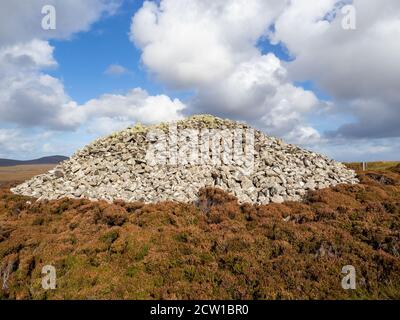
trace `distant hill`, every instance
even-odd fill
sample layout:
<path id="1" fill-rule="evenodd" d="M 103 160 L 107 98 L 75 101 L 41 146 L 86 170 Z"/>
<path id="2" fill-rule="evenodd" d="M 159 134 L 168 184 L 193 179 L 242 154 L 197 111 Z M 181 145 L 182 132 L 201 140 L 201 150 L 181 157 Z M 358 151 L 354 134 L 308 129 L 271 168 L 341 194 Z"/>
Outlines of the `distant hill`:
<path id="1" fill-rule="evenodd" d="M 57 155 L 53 156 L 43 157 L 42 158 L 30 160 L 22 160 L 2 159 L 0 157 L 0 166 L 10 166 L 25 165 L 46 164 L 57 164 L 63 161 L 68 159 L 68 157 Z"/>

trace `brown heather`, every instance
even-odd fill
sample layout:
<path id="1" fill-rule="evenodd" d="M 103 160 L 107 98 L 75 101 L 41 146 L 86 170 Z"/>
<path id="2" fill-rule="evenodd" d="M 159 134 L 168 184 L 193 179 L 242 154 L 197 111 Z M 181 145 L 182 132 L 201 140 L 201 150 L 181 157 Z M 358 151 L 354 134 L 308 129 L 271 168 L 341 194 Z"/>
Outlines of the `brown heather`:
<path id="1" fill-rule="evenodd" d="M 3 185 L 0 194 L 0 255 L 1 283 L 7 271 L 9 276 L 0 290 L 0 297 L 6 299 L 246 299 L 400 299 L 400 176 L 398 167 L 390 171 L 371 171 L 359 175 L 360 185 L 339 185 L 332 188 L 310 192 L 304 202 L 262 205 L 238 204 L 235 198 L 217 189 L 202 189 L 196 204 L 168 202 L 153 204 L 115 202 L 111 203 L 69 199 L 35 202 L 34 199 L 12 194 L 9 190 L 10 185 Z M 46 291 L 41 288 L 41 268 L 47 264 L 55 265 L 57 272 L 57 289 Z M 342 267 L 349 264 L 355 266 L 357 274 L 357 289 L 348 291 L 341 289 Z"/>

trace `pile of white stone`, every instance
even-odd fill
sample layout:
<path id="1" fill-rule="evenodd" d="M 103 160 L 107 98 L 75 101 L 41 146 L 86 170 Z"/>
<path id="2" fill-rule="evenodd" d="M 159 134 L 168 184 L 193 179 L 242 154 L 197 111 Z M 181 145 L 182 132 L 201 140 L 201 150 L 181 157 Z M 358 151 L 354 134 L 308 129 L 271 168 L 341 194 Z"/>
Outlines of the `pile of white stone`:
<path id="1" fill-rule="evenodd" d="M 48 173 L 37 176 L 12 189 L 14 193 L 42 199 L 57 199 L 65 197 L 112 201 L 116 200 L 154 202 L 169 200 L 188 202 L 196 201 L 199 190 L 204 187 L 218 187 L 237 197 L 240 202 L 248 202 L 262 204 L 301 200 L 309 190 L 321 189 L 343 183 L 348 184 L 358 183 L 354 171 L 348 169 L 342 164 L 318 154 L 300 148 L 264 134 L 244 124 L 207 115 L 201 115 L 170 123 L 163 123 L 156 126 L 136 126 L 97 140 L 80 150 L 69 159 L 61 163 Z"/>

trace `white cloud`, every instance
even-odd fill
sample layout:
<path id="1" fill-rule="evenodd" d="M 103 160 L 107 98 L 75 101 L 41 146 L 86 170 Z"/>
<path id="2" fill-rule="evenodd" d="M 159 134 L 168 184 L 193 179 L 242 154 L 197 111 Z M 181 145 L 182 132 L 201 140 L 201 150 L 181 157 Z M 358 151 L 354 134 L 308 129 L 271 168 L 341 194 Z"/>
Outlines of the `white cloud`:
<path id="1" fill-rule="evenodd" d="M 164 95 L 150 96 L 146 91 L 139 88 L 131 90 L 124 95 L 105 94 L 97 99 L 93 99 L 80 106 L 66 94 L 62 82 L 58 79 L 42 73 L 42 68 L 53 67 L 56 63 L 52 55 L 53 49 L 46 41 L 34 40 L 28 43 L 5 47 L 0 49 L 0 111 L 2 115 L 0 122 L 17 125 L 21 127 L 38 127 L 53 130 L 74 130 L 81 126 L 89 126 L 91 133 L 96 127 L 100 128 L 99 133 L 111 132 L 113 129 L 137 122 L 148 123 L 153 123 L 165 120 L 172 120 L 180 118 L 185 105 L 177 99 L 173 100 Z M 107 125 L 110 130 L 103 130 Z"/>
<path id="2" fill-rule="evenodd" d="M 399 160 L 400 138 L 380 139 L 359 139 L 355 140 L 347 139 L 336 139 L 334 140 L 321 138 L 316 144 L 311 143 L 306 146 L 315 151 L 320 152 L 338 160 L 347 162 L 378 161 L 386 160 L 397 161 Z"/>
<path id="3" fill-rule="evenodd" d="M 125 95 L 107 94 L 103 95 L 97 99 L 92 99 L 81 106 L 77 106 L 70 109 L 66 109 L 64 116 L 65 121 L 82 125 L 89 125 L 89 132 L 109 133 L 116 130 L 138 122 L 146 124 L 176 120 L 182 118 L 182 112 L 186 106 L 178 99 L 172 99 L 164 95 L 151 96 L 143 89 L 137 88 L 131 90 Z"/>
<path id="4" fill-rule="evenodd" d="M 58 151 L 63 144 L 42 136 L 43 132 L 84 131 L 93 135 L 106 134 L 139 121 L 145 123 L 150 123 L 181 118 L 181 112 L 186 106 L 177 99 L 173 100 L 164 95 L 151 96 L 144 90 L 138 88 L 130 91 L 125 95 L 105 94 L 82 105 L 78 105 L 65 91 L 62 81 L 45 73 L 46 69 L 58 67 L 53 55 L 54 49 L 46 39 L 53 38 L 68 38 L 74 33 L 85 30 L 105 12 L 111 13 L 120 1 L 110 0 L 67 1 L 52 0 L 27 2 L 18 0 L 3 4 L 0 14 L 0 102 L 1 124 L 6 125 L 9 129 L 0 129 L 0 150 L 4 156 L 23 158 L 26 152 L 32 155 L 42 152 Z M 41 9 L 44 4 L 55 5 L 57 14 L 57 29 L 49 31 L 41 30 Z M 111 65 L 106 72 L 110 74 L 120 74 L 128 71 L 120 65 Z M 68 133 L 57 133 L 60 138 Z M 40 130 L 40 134 L 34 133 Z"/>
<path id="5" fill-rule="evenodd" d="M 53 57 L 53 48 L 46 41 L 40 40 L 33 40 L 26 43 L 21 43 L 0 48 L 0 112 L 2 115 L 0 121 L 11 123 L 27 127 L 32 126 L 44 126 L 50 128 L 66 128 L 59 117 L 61 107 L 70 102 L 70 99 L 64 91 L 63 83 L 58 79 L 42 73 L 42 69 L 56 66 L 57 64 Z"/>
<path id="6" fill-rule="evenodd" d="M 47 42 L 35 39 L 28 42 L 20 43 L 13 45 L 0 47 L 0 77 L 10 76 L 20 72 L 37 71 L 42 68 L 49 68 L 57 66 L 57 62 L 53 59 L 53 52 L 54 48 L 50 46 Z"/>
<path id="7" fill-rule="evenodd" d="M 38 133 L 26 132 L 20 129 L 6 129 L 0 128 L 0 158 L 12 158 L 25 159 L 27 155 L 29 156 L 37 154 L 40 154 L 41 151 L 45 151 L 43 143 L 43 139 L 49 139 L 49 134 L 45 132 Z"/>
<path id="8" fill-rule="evenodd" d="M 398 96 L 398 85 L 400 78 L 400 66 L 397 62 L 400 54 L 400 43 L 392 40 L 400 38 L 400 3 L 395 0 L 373 0 L 369 1 L 355 0 L 354 4 L 357 16 L 357 30 L 344 30 L 341 24 L 343 16 L 339 11 L 331 22 L 321 19 L 336 6 L 339 0 L 326 0 L 318 1 L 318 5 L 311 4 L 308 0 L 292 1 L 291 4 L 279 18 L 276 23 L 274 38 L 285 43 L 285 44 L 296 59 L 290 64 L 290 70 L 296 76 L 303 79 L 312 79 L 318 81 L 322 87 L 332 94 L 339 98 L 375 97 L 379 95 L 384 96 Z M 375 87 L 376 92 L 370 90 Z"/>
<path id="9" fill-rule="evenodd" d="M 68 38 L 76 32 L 87 31 L 92 23 L 99 19 L 103 13 L 111 14 L 115 12 L 121 1 L 119 0 L 87 0 L 83 1 L 79 0 L 37 0 L 33 1 L 19 0 L 2 1 L 0 15 L 0 45 L 10 45 L 22 42 L 28 42 L 35 38 L 44 39 L 63 39 Z M 53 5 L 56 10 L 56 30 L 43 30 L 41 22 L 44 16 L 41 12 L 44 5 Z"/>
<path id="10" fill-rule="evenodd" d="M 303 115 L 318 107 L 320 103 L 313 93 L 294 86 L 288 81 L 285 69 L 277 57 L 272 54 L 259 55 L 248 61 L 239 64 L 233 72 L 221 83 L 212 83 L 207 86 L 201 87 L 192 104 L 195 112 L 203 112 L 216 113 L 231 117 L 247 120 L 266 130 L 270 134 L 281 136 L 293 137 L 292 130 L 297 130 L 299 126 L 303 126 L 304 119 Z"/>
<path id="11" fill-rule="evenodd" d="M 108 66 L 104 72 L 106 75 L 117 76 L 122 75 L 127 73 L 128 71 L 126 68 L 118 64 L 112 64 Z"/>
<path id="12" fill-rule="evenodd" d="M 357 145 L 356 140 L 367 137 L 371 139 L 361 151 L 363 157 L 370 151 L 377 150 L 382 138 L 400 136 L 400 72 L 398 60 L 400 53 L 400 21 L 400 3 L 396 0 L 353 1 L 356 10 L 357 30 L 343 30 L 341 6 L 352 1 L 329 0 L 265 1 L 238 1 L 163 0 L 144 3 L 143 7 L 133 16 L 131 27 L 131 39 L 142 51 L 142 61 L 149 71 L 169 87 L 188 89 L 195 93 L 189 104 L 189 112 L 207 112 L 234 118 L 244 119 L 264 129 L 267 133 L 282 136 L 292 142 L 316 146 L 332 146 L 333 153 L 342 156 L 341 150 L 359 157 L 350 145 Z M 331 118 L 349 119 L 349 123 L 334 130 L 325 135 L 306 122 L 308 118 L 324 117 L 324 112 L 329 112 Z M 272 54 L 262 55 L 257 46 L 257 42 L 266 37 L 275 44 L 280 43 L 287 48 L 293 60 L 283 63 Z M 333 101 L 320 101 L 313 93 L 292 84 L 298 80 L 311 82 L 332 97 Z M 394 149 L 388 146 L 385 155 L 394 154 Z"/>
<path id="13" fill-rule="evenodd" d="M 42 156 L 48 154 L 61 154 L 68 155 L 89 142 L 94 138 L 103 135 L 107 135 L 113 132 L 127 127 L 139 122 L 145 124 L 176 120 L 181 119 L 185 106 L 179 99 L 171 99 L 164 95 L 151 96 L 143 89 L 138 88 L 130 90 L 126 95 L 105 94 L 97 99 L 93 99 L 82 105 L 78 105 L 73 101 L 60 105 L 54 105 L 54 112 L 40 109 L 44 104 L 30 105 L 31 109 L 26 108 L 15 111 L 15 118 L 7 117 L 7 126 L 16 122 L 19 126 L 7 129 L 0 129 L 0 157 L 22 159 Z M 33 97 L 27 102 L 32 103 Z M 26 118 L 31 120 L 22 120 Z"/>
<path id="14" fill-rule="evenodd" d="M 265 128 L 269 133 L 288 136 L 291 131 L 305 126 L 304 115 L 318 106 L 319 102 L 313 93 L 294 86 L 287 78 L 287 70 L 273 54 L 262 55 L 257 47 L 258 40 L 267 35 L 270 26 L 285 7 L 285 1 L 244 0 L 224 1 L 184 0 L 186 1 L 163 0 L 158 5 L 154 2 L 145 2 L 142 8 L 133 17 L 131 27 L 131 39 L 142 51 L 142 61 L 146 67 L 168 86 L 194 90 L 196 93 L 190 104 L 190 111 L 196 113 L 204 112 L 247 120 Z"/>
<path id="15" fill-rule="evenodd" d="M 400 65 L 398 61 L 400 54 L 400 20 L 400 2 L 396 0 L 354 0 L 353 4 L 356 10 L 357 25 L 355 30 L 344 30 L 341 25 L 343 17 L 342 13 L 338 9 L 341 2 L 336 0 L 324 0 L 318 1 L 301 0 L 292 2 L 277 20 L 273 39 L 284 43 L 295 58 L 288 66 L 291 78 L 298 80 L 313 80 L 325 91 L 332 96 L 337 107 L 337 112 L 349 112 L 358 120 L 339 129 L 335 134 L 356 138 L 368 137 L 373 138 L 400 136 L 400 114 L 399 110 L 400 102 Z M 331 21 L 322 19 L 331 12 Z"/>
<path id="16" fill-rule="evenodd" d="M 75 130 L 81 126 L 89 126 L 93 132 L 96 122 L 101 129 L 107 126 L 114 128 L 138 121 L 145 123 L 152 123 L 164 120 L 176 119 L 180 117 L 180 113 L 185 107 L 178 99 L 172 100 L 165 95 L 149 96 L 146 91 L 139 89 L 134 89 L 123 95 L 105 94 L 99 98 L 91 100 L 83 105 L 79 105 L 65 93 L 64 85 L 60 80 L 45 73 L 46 69 L 56 67 L 57 63 L 53 56 L 54 49 L 47 41 L 34 38 L 28 41 L 16 42 L 6 45 L 0 41 L 0 111 L 2 115 L 0 123 L 27 128 L 42 128 L 50 130 Z M 86 2 L 76 1 L 63 2 L 54 0 L 46 3 L 55 5 L 57 10 L 57 20 L 63 32 L 58 31 L 51 37 L 64 37 L 74 32 L 84 30 L 105 10 L 111 10 L 117 2 L 108 0 L 90 0 Z M 35 17 L 35 7 L 41 8 L 40 1 L 25 3 L 17 1 L 9 5 L 10 9 L 15 9 L 15 19 L 19 18 L 24 30 L 29 28 L 32 21 L 28 16 L 28 12 Z M 127 71 L 120 65 L 110 65 L 106 72 L 114 74 Z M 30 30 L 22 39 L 39 36 L 47 37 L 38 31 Z M 19 38 L 18 28 L 13 34 L 13 40 Z M 9 30 L 2 30 L 5 36 L 13 33 Z M 71 13 L 76 13 L 72 20 Z M 81 20 L 74 24 L 75 19 Z M 116 123 L 111 125 L 112 120 Z M 5 15 L 3 11 L 0 16 Z M 108 130 L 98 130 L 103 132 Z"/>
<path id="17" fill-rule="evenodd" d="M 68 38 L 76 32 L 88 30 L 91 24 L 98 19 L 104 13 L 113 14 L 121 0 L 97 0 L 79 1 L 43 0 L 32 1 L 16 0 L 3 3 L 0 13 L 0 111 L 1 115 L 0 122 L 25 127 L 41 127 L 59 130 L 72 129 L 75 125 L 64 121 L 62 114 L 76 104 L 66 94 L 62 81 L 43 72 L 48 68 L 53 68 L 58 65 L 53 56 L 53 47 L 44 39 L 63 39 Z M 42 6 L 51 4 L 56 8 L 56 30 L 43 30 L 41 26 L 42 14 Z"/>
<path id="18" fill-rule="evenodd" d="M 309 126 L 305 126 L 299 125 L 290 131 L 286 138 L 292 143 L 305 146 L 308 146 L 317 144 L 321 142 L 321 136 L 319 132 L 315 129 Z"/>
<path id="19" fill-rule="evenodd" d="M 162 0 L 159 5 L 153 2 L 145 2 L 142 7 L 133 17 L 131 27 L 131 39 L 143 51 L 142 58 L 144 64 L 163 81 L 171 86 L 185 88 L 221 81 L 227 75 L 235 68 L 236 64 L 247 60 L 259 51 L 254 46 L 260 36 L 264 35 L 273 18 L 283 7 L 284 3 L 279 0 L 266 1 L 262 0 L 247 1 L 243 0 L 228 1 L 220 0 L 185 0 L 181 1 L 169 0 Z"/>
<path id="20" fill-rule="evenodd" d="M 17 147 L 21 148 L 21 144 L 17 141 L 18 134 L 17 130 L 11 129 L 4 129 L 0 128 L 0 157 L 2 158 L 6 158 L 9 153 L 13 151 Z"/>

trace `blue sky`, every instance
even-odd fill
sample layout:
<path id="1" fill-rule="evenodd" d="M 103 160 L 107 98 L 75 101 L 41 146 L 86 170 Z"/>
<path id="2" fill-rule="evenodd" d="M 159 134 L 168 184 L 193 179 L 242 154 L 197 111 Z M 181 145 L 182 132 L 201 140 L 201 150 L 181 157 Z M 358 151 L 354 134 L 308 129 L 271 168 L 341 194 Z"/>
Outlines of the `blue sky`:
<path id="1" fill-rule="evenodd" d="M 99 96 L 104 93 L 123 93 L 135 86 L 146 89 L 151 94 L 168 94 L 173 97 L 184 98 L 188 97 L 190 92 L 169 89 L 154 77 L 149 74 L 141 62 L 141 51 L 133 45 L 129 38 L 129 32 L 132 16 L 144 3 L 140 0 L 129 0 L 123 2 L 118 12 L 114 15 L 105 17 L 92 25 L 90 31 L 74 34 L 70 40 L 50 40 L 55 49 L 54 56 L 60 66 L 53 70 L 49 70 L 49 74 L 62 79 L 66 88 L 73 99 L 82 104 L 89 100 Z M 274 53 L 281 61 L 289 61 L 293 59 L 289 54 L 283 43 L 273 44 L 265 37 L 261 37 L 256 45 L 262 54 Z M 309 81 L 295 81 L 296 85 L 315 92 L 321 99 L 330 100 L 329 95 L 320 90 L 313 82 Z M 110 64 L 117 64 L 127 68 L 128 73 L 116 76 L 107 75 L 105 71 Z"/>
<path id="2" fill-rule="evenodd" d="M 132 17 L 143 4 L 142 0 L 129 0 L 123 2 L 117 13 L 111 16 L 107 16 L 92 25 L 90 31 L 77 33 L 69 40 L 53 40 L 49 42 L 55 47 L 54 57 L 60 65 L 48 73 L 62 80 L 69 94 L 73 99 L 82 104 L 105 93 L 111 93 L 122 94 L 134 87 L 141 87 L 151 94 L 167 94 L 174 98 L 188 98 L 190 91 L 170 90 L 147 71 L 145 66 L 141 62 L 141 51 L 133 45 L 129 38 L 129 31 Z M 128 70 L 125 74 L 111 76 L 105 73 L 107 67 L 113 64 L 120 65 Z M 264 42 L 259 48 L 267 48 L 283 57 L 287 56 L 279 46 L 268 46 Z"/>
<path id="3" fill-rule="evenodd" d="M 396 27 L 388 34 L 386 26 L 399 25 L 400 5 L 394 0 L 363 2 L 359 0 L 345 2 L 353 7 L 358 24 L 354 30 L 345 30 L 341 25 L 343 1 L 323 0 L 314 5 L 302 0 L 292 3 L 257 0 L 246 1 L 232 0 L 227 2 L 191 0 L 181 4 L 176 0 L 149 1 L 123 0 L 47 1 L 57 9 L 57 30 L 45 31 L 40 28 L 42 0 L 35 0 L 24 6 L 17 0 L 2 5 L 0 41 L 0 107 L 0 157 L 25 159 L 57 153 L 68 155 L 98 137 L 138 122 L 152 123 L 171 120 L 195 113 L 208 113 L 245 121 L 270 134 L 337 159 L 349 161 L 399 159 L 400 131 L 395 127 L 399 120 L 399 66 L 397 59 L 400 48 L 392 39 L 396 37 Z M 20 64 L 21 57 L 29 57 L 30 65 Z M 378 13 L 371 18 L 370 11 Z M 12 18 L 4 12 L 12 12 Z"/>
<path id="4" fill-rule="evenodd" d="M 51 73 L 55 76 L 61 78 L 70 95 L 79 103 L 83 103 L 104 93 L 120 93 L 136 86 L 142 87 L 151 92 L 156 93 L 162 91 L 162 87 L 151 80 L 140 63 L 140 52 L 129 40 L 129 30 L 132 15 L 141 7 L 141 1 L 127 1 L 115 15 L 106 17 L 94 24 L 89 32 L 82 32 L 74 35 L 70 41 L 60 40 L 50 41 L 55 48 L 54 55 L 59 64 L 58 68 Z M 120 76 L 110 76 L 104 73 L 110 64 L 120 64 L 131 72 Z"/>

